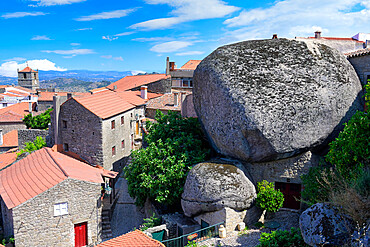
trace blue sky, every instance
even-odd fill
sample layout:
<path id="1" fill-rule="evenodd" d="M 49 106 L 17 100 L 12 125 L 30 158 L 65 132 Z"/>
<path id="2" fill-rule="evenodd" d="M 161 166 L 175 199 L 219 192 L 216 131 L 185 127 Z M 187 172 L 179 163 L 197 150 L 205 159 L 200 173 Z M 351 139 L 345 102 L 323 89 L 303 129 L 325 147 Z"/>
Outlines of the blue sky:
<path id="1" fill-rule="evenodd" d="M 258 1 L 240 0 L 123 0 L 7 0 L 2 2 L 0 13 L 0 22 L 2 33 L 0 41 L 0 76 L 15 76 L 17 68 L 25 67 L 25 61 L 29 61 L 30 66 L 43 70 L 68 70 L 75 69 L 128 71 L 163 72 L 165 67 L 165 60 L 167 56 L 179 66 L 191 59 L 202 59 L 219 46 L 243 40 L 271 38 L 273 33 L 277 33 L 279 37 L 312 36 L 315 30 L 322 30 L 323 36 L 344 37 L 351 37 L 359 32 L 370 33 L 370 0 L 292 0 L 272 1 L 262 0 Z"/>

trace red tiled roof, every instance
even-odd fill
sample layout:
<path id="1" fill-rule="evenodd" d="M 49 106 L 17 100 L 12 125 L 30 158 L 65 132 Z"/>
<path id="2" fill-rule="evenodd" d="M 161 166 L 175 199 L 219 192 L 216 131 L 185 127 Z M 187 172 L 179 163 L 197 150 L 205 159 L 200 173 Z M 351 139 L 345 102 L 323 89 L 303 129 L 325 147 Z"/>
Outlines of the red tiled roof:
<path id="1" fill-rule="evenodd" d="M 202 60 L 189 60 L 188 62 L 183 65 L 180 69 L 181 70 L 195 70 L 199 64 Z"/>
<path id="2" fill-rule="evenodd" d="M 28 114 L 29 114 L 29 103 L 27 102 L 22 102 L 0 109 L 0 122 L 22 122 L 23 117 Z M 33 103 L 33 108 L 34 108 L 36 103 Z"/>
<path id="3" fill-rule="evenodd" d="M 145 75 L 127 76 L 107 86 L 109 89 L 113 90 L 114 86 L 118 86 L 116 91 L 124 91 L 135 88 L 136 87 L 149 84 L 160 80 L 169 78 L 170 76 L 163 74 L 148 74 L 150 75 Z"/>
<path id="4" fill-rule="evenodd" d="M 76 98 L 72 98 L 75 100 L 87 109 L 100 118 L 105 119 L 110 117 L 121 113 L 136 107 L 135 105 L 130 103 L 126 101 L 116 93 L 111 91 L 107 91 L 107 92 L 95 94 L 84 97 Z"/>
<path id="5" fill-rule="evenodd" d="M 365 48 L 367 49 L 363 49 L 355 51 L 348 53 L 343 54 L 346 55 L 348 58 L 360 56 L 370 55 L 370 48 Z"/>
<path id="6" fill-rule="evenodd" d="M 93 94 L 103 92 L 109 90 L 107 87 L 103 87 L 99 88 L 93 89 L 88 92 L 91 92 Z"/>
<path id="7" fill-rule="evenodd" d="M 31 69 L 31 68 L 27 66 L 27 67 L 20 71 L 18 72 L 38 72 Z"/>
<path id="8" fill-rule="evenodd" d="M 17 130 L 13 130 L 3 135 L 3 145 L 0 146 L 1 147 L 18 147 L 18 132 Z"/>
<path id="9" fill-rule="evenodd" d="M 0 194 L 8 208 L 11 209 L 44 192 L 68 178 L 69 178 L 96 183 L 102 183 L 102 171 L 89 165 L 61 153 L 52 151 L 52 149 L 46 147 L 32 153 L 24 158 L 8 167 L 0 172 Z"/>
<path id="10" fill-rule="evenodd" d="M 361 43 L 365 43 L 363 41 L 359 41 L 352 38 L 348 38 L 332 37 L 322 37 L 318 39 L 330 40 L 345 41 L 353 41 Z M 315 37 L 307 37 L 310 39 L 315 39 Z"/>
<path id="11" fill-rule="evenodd" d="M 11 164 L 15 161 L 17 157 L 17 153 L 15 151 L 18 149 L 13 149 L 1 154 L 0 155 L 0 171 L 6 167 L 7 166 Z"/>
<path id="12" fill-rule="evenodd" d="M 141 98 L 141 91 L 124 91 L 122 92 L 117 92 L 118 95 L 125 100 L 134 105 L 137 106 L 145 104 L 148 100 L 162 96 L 163 94 L 152 93 L 148 92 L 147 94 L 147 98 L 149 99 L 143 100 L 145 99 Z"/>
<path id="13" fill-rule="evenodd" d="M 30 95 L 30 93 L 26 93 L 16 90 L 7 90 L 7 91 L 3 93 L 3 94 L 7 96 L 18 97 L 26 97 Z"/>
<path id="14" fill-rule="evenodd" d="M 38 101 L 53 101 L 53 97 L 54 95 L 61 96 L 67 96 L 68 92 L 39 92 L 38 95 Z M 87 96 L 91 95 L 91 93 L 75 92 L 71 92 L 74 98 L 75 97 L 80 97 Z"/>
<path id="15" fill-rule="evenodd" d="M 148 109 L 169 110 L 174 111 L 181 111 L 181 105 L 174 106 L 174 94 L 172 93 L 167 93 L 169 94 L 164 94 L 163 96 L 153 99 L 149 101 L 146 107 Z M 179 101 L 181 96 L 179 94 Z M 186 95 L 190 94 L 191 93 L 186 93 Z"/>
<path id="16" fill-rule="evenodd" d="M 101 243 L 95 247 L 164 247 L 165 245 L 158 241 L 151 238 L 141 231 L 137 230 L 136 230 L 120 236 Z"/>

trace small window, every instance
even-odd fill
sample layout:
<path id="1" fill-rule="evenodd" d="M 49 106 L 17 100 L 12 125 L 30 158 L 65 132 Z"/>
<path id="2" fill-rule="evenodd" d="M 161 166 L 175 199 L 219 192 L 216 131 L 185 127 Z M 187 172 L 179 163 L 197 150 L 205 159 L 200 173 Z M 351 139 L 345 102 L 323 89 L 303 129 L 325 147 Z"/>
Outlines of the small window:
<path id="1" fill-rule="evenodd" d="M 24 79 L 28 78 L 27 77 L 27 74 L 25 73 L 23 73 Z"/>
<path id="2" fill-rule="evenodd" d="M 112 148 L 112 156 L 115 156 L 116 154 L 116 149 L 114 145 Z"/>
<path id="3" fill-rule="evenodd" d="M 68 203 L 66 202 L 62 203 L 59 203 L 54 205 L 54 216 L 56 216 L 67 215 L 68 213 Z"/>
<path id="4" fill-rule="evenodd" d="M 64 151 L 68 152 L 69 150 L 69 145 L 66 143 L 63 144 L 64 148 L 63 146 L 64 150 Z"/>
<path id="5" fill-rule="evenodd" d="M 111 123 L 111 129 L 115 129 L 115 120 L 112 120 Z"/>
<path id="6" fill-rule="evenodd" d="M 124 125 L 124 116 L 121 116 L 121 125 Z"/>
<path id="7" fill-rule="evenodd" d="M 121 142 L 121 148 L 124 149 L 125 147 L 125 141 L 123 139 Z"/>
<path id="8" fill-rule="evenodd" d="M 67 121 L 63 120 L 62 122 L 64 130 L 65 129 L 67 128 Z"/>

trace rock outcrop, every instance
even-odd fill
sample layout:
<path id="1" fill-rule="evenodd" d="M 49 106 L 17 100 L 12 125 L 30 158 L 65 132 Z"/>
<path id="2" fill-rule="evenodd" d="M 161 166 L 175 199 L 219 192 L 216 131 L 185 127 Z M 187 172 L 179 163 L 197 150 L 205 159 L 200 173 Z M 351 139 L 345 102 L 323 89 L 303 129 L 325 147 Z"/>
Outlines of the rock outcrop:
<path id="1" fill-rule="evenodd" d="M 214 148 L 219 152 L 225 155 L 249 162 L 257 162 L 268 161 L 290 157 L 328 143 L 343 126 L 343 122 L 348 120 L 356 111 L 363 108 L 361 97 L 361 84 L 353 68 L 343 55 L 336 50 L 322 44 L 283 39 L 265 40 L 248 41 L 220 47 L 201 62 L 194 74 L 194 87 L 193 92 L 195 110 Z"/>
<path id="2" fill-rule="evenodd" d="M 328 204 L 324 203 L 319 203 L 312 206 L 302 213 L 299 220 L 300 227 L 304 241 L 311 246 L 324 246 L 325 243 L 328 246 L 342 246 L 349 243 L 353 231 L 353 227 L 349 220 L 344 216 L 340 214 L 337 210 Z"/>
<path id="3" fill-rule="evenodd" d="M 228 162 L 217 160 L 198 164 L 192 168 L 187 177 L 181 202 L 185 215 L 190 217 L 196 215 L 207 212 L 213 212 L 221 209 L 227 207 L 237 210 L 243 210 L 249 208 L 256 198 L 256 191 L 254 185 L 247 177 L 243 167 L 240 165 L 235 166 L 235 165 Z"/>

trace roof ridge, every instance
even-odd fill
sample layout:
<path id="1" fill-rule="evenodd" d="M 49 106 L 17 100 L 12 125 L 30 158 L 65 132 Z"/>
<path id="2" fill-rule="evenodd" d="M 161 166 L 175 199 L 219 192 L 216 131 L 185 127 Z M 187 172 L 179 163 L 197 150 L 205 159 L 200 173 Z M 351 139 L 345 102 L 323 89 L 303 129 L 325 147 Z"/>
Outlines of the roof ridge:
<path id="1" fill-rule="evenodd" d="M 46 151 L 50 157 L 55 163 L 58 167 L 63 173 L 66 177 L 67 178 L 68 178 L 68 174 L 66 172 L 57 162 L 54 158 L 53 156 L 52 158 L 52 156 L 47 148 L 45 148 Z"/>

